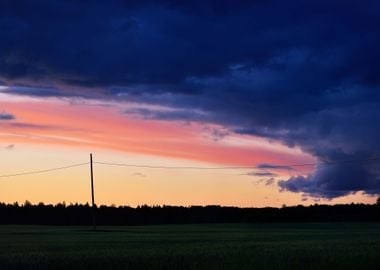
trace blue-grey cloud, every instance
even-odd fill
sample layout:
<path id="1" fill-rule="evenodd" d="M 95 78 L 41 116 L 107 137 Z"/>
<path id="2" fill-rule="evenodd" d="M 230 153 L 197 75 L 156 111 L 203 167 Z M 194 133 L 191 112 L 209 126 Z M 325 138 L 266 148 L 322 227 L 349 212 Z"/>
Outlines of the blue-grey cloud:
<path id="1" fill-rule="evenodd" d="M 147 176 L 147 175 L 143 173 L 139 172 L 136 172 L 131 175 L 144 178 L 148 177 Z"/>
<path id="2" fill-rule="evenodd" d="M 272 185 L 275 181 L 275 179 L 276 178 L 272 177 L 265 180 L 265 185 L 268 186 Z"/>
<path id="3" fill-rule="evenodd" d="M 41 96 L 74 96 L 123 100 L 162 105 L 173 109 L 166 112 L 139 111 L 147 118 L 209 122 L 225 126 L 233 131 L 280 141 L 291 147 L 296 146 L 313 155 L 322 162 L 351 159 L 366 159 L 380 154 L 379 128 L 377 124 L 380 120 L 380 76 L 376 73 L 380 68 L 380 5 L 378 1 L 330 1 L 324 0 L 300 1 L 296 0 L 286 1 L 168 1 L 78 1 L 53 0 L 49 1 L 1 1 L 0 6 L 0 29 L 6 29 L 0 37 L 0 80 L 9 86 L 8 93 Z M 314 174 L 307 177 L 300 176 L 281 181 L 279 186 L 284 190 L 329 198 L 341 196 L 362 190 L 371 195 L 379 189 L 380 165 L 372 162 L 367 164 L 353 163 L 327 169 L 320 165 Z"/>
<path id="4" fill-rule="evenodd" d="M 5 112 L 1 112 L 0 115 L 0 120 L 13 120 L 17 118 L 12 114 Z"/>
<path id="5" fill-rule="evenodd" d="M 0 92 L 4 93 L 18 95 L 23 95 L 39 97 L 58 97 L 69 96 L 63 92 L 60 92 L 58 89 L 50 87 L 35 87 L 27 86 L 13 85 L 15 86 L 8 87 Z"/>
<path id="6" fill-rule="evenodd" d="M 144 108 L 133 108 L 125 111 L 125 114 L 134 115 L 145 118 L 145 119 L 168 120 L 193 121 L 203 121 L 207 119 L 207 114 L 203 112 L 194 110 L 175 109 L 175 110 L 150 109 Z"/>
<path id="7" fill-rule="evenodd" d="M 15 147 L 15 145 L 14 144 L 10 144 L 6 146 L 5 149 L 9 150 L 13 150 Z"/>
<path id="8" fill-rule="evenodd" d="M 266 177 L 274 177 L 278 176 L 277 174 L 270 172 L 264 171 L 260 171 L 258 172 L 249 172 L 243 175 L 253 176 Z"/>
<path id="9" fill-rule="evenodd" d="M 40 130 L 47 129 L 51 129 L 56 128 L 55 126 L 51 126 L 47 125 L 36 124 L 21 122 L 7 122 L 5 123 L 0 123 L 0 127 L 10 127 L 20 129 L 36 129 Z"/>
<path id="10" fill-rule="evenodd" d="M 284 170 L 289 171 L 296 170 L 291 166 L 283 165 L 279 165 L 267 163 L 261 163 L 256 166 L 257 169 L 276 170 Z"/>
<path id="11" fill-rule="evenodd" d="M 256 185 L 259 184 L 264 184 L 266 186 L 270 186 L 274 184 L 276 180 L 275 179 L 274 177 L 271 177 L 267 178 L 262 178 L 257 181 L 255 181 L 252 183 Z"/>

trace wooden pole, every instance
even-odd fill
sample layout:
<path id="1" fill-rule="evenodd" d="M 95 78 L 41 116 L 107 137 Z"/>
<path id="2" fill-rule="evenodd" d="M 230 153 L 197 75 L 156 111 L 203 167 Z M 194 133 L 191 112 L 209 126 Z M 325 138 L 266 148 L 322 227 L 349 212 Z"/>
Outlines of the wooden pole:
<path id="1" fill-rule="evenodd" d="M 93 161 L 92 152 L 90 155 L 90 168 L 91 182 L 91 186 L 92 204 L 92 211 L 93 225 L 93 229 L 96 230 L 96 219 L 95 214 L 96 208 L 95 204 L 94 191 L 93 174 Z"/>

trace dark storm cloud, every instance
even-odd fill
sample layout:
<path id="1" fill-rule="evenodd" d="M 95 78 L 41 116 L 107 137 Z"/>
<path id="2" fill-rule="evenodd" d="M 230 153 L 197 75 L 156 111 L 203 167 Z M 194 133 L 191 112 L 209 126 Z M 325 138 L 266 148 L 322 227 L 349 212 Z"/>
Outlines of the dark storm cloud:
<path id="1" fill-rule="evenodd" d="M 364 159 L 380 155 L 380 126 L 380 75 L 380 29 L 380 4 L 376 1 L 279 1 L 106 1 L 1 1 L 0 6 L 0 80 L 11 88 L 7 92 L 38 96 L 74 96 L 124 100 L 162 105 L 173 109 L 165 112 L 140 111 L 147 118 L 209 122 L 223 125 L 234 131 L 280 141 L 291 147 L 296 146 L 313 155 L 321 162 L 332 162 L 337 160 Z M 302 193 L 316 197 L 334 198 L 362 190 L 369 194 L 379 193 L 380 164 L 373 162 L 365 164 L 355 163 L 332 167 L 319 166 L 314 174 L 289 178 L 278 183 L 283 190 Z M 15 87 L 19 84 L 34 87 L 32 91 Z M 70 87 L 78 90 L 69 92 Z"/>
<path id="2" fill-rule="evenodd" d="M 380 191 L 379 180 L 380 182 L 379 176 L 372 171 L 373 166 L 369 165 L 365 165 L 348 166 L 330 166 L 320 167 L 315 174 L 304 177 L 305 176 L 300 176 L 292 177 L 285 181 L 279 181 L 279 186 L 285 190 L 288 190 L 294 192 L 303 192 L 315 197 L 319 197 L 332 198 L 354 193 L 360 190 L 364 190 L 369 194 L 378 194 Z"/>

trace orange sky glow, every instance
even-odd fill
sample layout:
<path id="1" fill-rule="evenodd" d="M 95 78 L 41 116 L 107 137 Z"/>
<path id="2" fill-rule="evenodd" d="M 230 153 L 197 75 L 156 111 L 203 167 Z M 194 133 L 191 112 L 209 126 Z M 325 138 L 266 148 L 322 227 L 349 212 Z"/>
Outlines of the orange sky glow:
<path id="1" fill-rule="evenodd" d="M 101 161 L 137 164 L 172 166 L 197 166 L 201 167 L 220 166 L 255 166 L 262 163 L 285 164 L 313 163 L 316 159 L 297 148 L 290 148 L 278 142 L 270 142 L 259 137 L 241 135 L 228 131 L 225 127 L 204 123 L 147 119 L 125 113 L 128 108 L 139 105 L 131 103 L 111 101 L 107 102 L 87 101 L 52 98 L 45 99 L 20 97 L 0 93 L 0 111 L 14 114 L 15 119 L 0 122 L 0 133 L 2 174 L 9 174 L 26 171 L 68 165 L 78 162 L 88 162 L 88 153 L 93 152 L 95 159 Z M 141 204 L 199 205 L 214 204 L 242 206 L 279 206 L 283 204 L 306 204 L 315 203 L 313 199 L 306 199 L 299 194 L 281 192 L 275 182 L 288 177 L 296 172 L 284 170 L 276 171 L 276 176 L 270 184 L 262 177 L 249 175 L 250 170 L 204 171 L 172 171 L 141 168 L 121 168 L 96 165 L 97 197 L 98 204 L 126 204 L 134 206 Z M 86 167 L 82 167 L 46 175 L 37 175 L 8 178 L 1 178 L 0 201 L 11 202 L 29 200 L 35 203 L 41 201 L 55 203 L 60 201 L 73 202 L 87 202 L 89 198 L 87 182 L 88 172 Z M 374 199 L 360 194 L 325 201 L 331 203 L 356 201 L 370 202 Z M 297 173 L 305 175 L 313 170 L 313 166 L 297 168 Z M 223 136 L 215 136 L 216 131 L 222 131 Z"/>

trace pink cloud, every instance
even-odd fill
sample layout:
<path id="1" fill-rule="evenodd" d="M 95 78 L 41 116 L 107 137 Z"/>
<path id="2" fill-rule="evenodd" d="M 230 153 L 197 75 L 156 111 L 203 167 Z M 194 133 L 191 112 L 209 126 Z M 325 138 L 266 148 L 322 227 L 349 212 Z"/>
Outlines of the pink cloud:
<path id="1" fill-rule="evenodd" d="M 0 102 L 2 108 L 17 115 L 17 120 L 6 124 L 2 124 L 1 140 L 15 143 L 26 143 L 49 144 L 85 148 L 102 148 L 135 153 L 194 160 L 219 164 L 253 166 L 261 162 L 274 163 L 289 163 L 312 161 L 310 156 L 290 151 L 283 151 L 286 147 L 268 147 L 269 143 L 262 141 L 253 145 L 241 143 L 236 145 L 223 143 L 223 140 L 213 140 L 211 136 L 205 136 L 205 132 L 214 132 L 201 124 L 185 124 L 173 121 L 145 120 L 133 118 L 120 112 L 120 105 L 110 106 L 95 106 L 88 104 L 72 103 L 60 100 L 30 101 L 26 100 L 18 102 L 6 101 Z M 252 141 L 260 139 L 250 137 Z M 238 138 L 240 136 L 232 134 Z"/>

